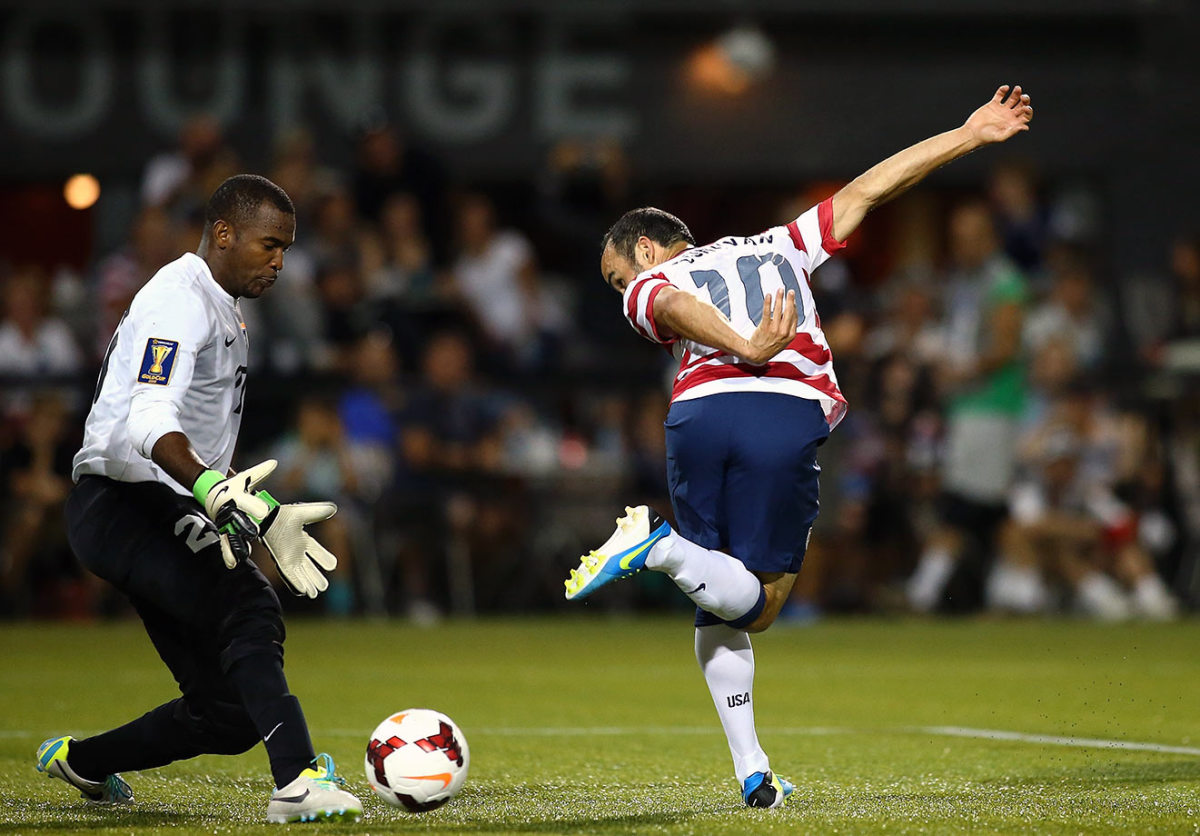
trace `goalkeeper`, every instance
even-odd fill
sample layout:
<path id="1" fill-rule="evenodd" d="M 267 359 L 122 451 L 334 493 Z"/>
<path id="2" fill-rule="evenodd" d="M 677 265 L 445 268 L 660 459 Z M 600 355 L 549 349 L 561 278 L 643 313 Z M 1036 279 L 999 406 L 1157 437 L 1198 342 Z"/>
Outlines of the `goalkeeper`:
<path id="1" fill-rule="evenodd" d="M 181 696 L 116 729 L 89 738 L 53 737 L 38 748 L 37 769 L 76 786 L 86 798 L 99 803 L 131 803 L 133 793 L 117 773 L 151 768 L 203 754 L 237 754 L 264 742 L 276 788 L 266 810 L 268 822 L 357 819 L 362 804 L 345 790 L 328 755 L 315 756 L 300 703 L 289 692 L 283 669 L 284 630 L 279 599 L 249 556 L 253 540 L 262 539 L 292 592 L 314 598 L 329 585 L 323 572 L 334 569 L 337 560 L 305 531 L 304 525 L 331 517 L 337 508 L 330 503 L 281 505 L 258 487 L 277 464 L 269 460 L 236 475 L 230 468 L 242 419 L 249 345 L 238 300 L 258 297 L 273 284 L 295 234 L 295 211 L 287 193 L 265 178 L 243 174 L 226 180 L 208 200 L 200 248 L 163 267 L 139 292 L 116 330 L 104 359 L 73 475 L 76 484 L 65 505 L 70 544 L 84 566 L 128 595 L 154 645 L 179 685 Z"/>

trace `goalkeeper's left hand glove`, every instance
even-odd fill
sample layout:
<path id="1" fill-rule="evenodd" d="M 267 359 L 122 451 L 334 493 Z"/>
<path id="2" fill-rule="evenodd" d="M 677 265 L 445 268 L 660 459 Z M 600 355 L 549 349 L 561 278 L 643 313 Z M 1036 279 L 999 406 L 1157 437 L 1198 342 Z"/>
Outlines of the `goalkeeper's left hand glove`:
<path id="1" fill-rule="evenodd" d="M 203 472 L 192 487 L 193 495 L 216 525 L 220 534 L 220 546 L 224 565 L 231 570 L 240 562 L 249 558 L 251 542 L 261 534 L 258 522 L 268 514 L 271 505 L 254 493 L 254 488 L 278 466 L 276 460 L 267 460 L 244 471 L 227 477 L 217 471 L 209 470 Z"/>
<path id="2" fill-rule="evenodd" d="M 276 564 L 281 577 L 294 594 L 312 599 L 328 588 L 328 581 L 320 570 L 331 571 L 337 566 L 337 558 L 304 530 L 305 525 L 329 519 L 337 512 L 337 506 L 330 502 L 280 504 L 264 490 L 257 495 L 271 505 L 271 510 L 259 525 L 260 535 Z"/>

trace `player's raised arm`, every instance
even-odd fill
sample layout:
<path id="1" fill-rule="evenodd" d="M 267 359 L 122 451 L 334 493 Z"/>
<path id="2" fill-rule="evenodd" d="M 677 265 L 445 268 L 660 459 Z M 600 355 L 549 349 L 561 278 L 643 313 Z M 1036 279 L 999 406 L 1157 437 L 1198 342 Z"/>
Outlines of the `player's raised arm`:
<path id="1" fill-rule="evenodd" d="M 1033 113 L 1029 95 L 1022 92 L 1022 87 L 1000 86 L 990 101 L 975 111 L 961 127 L 931 137 L 905 149 L 884 160 L 853 180 L 832 198 L 832 231 L 837 241 L 844 241 L 858 226 L 867 212 L 899 195 L 938 168 L 982 146 L 1005 141 L 1017 133 L 1028 130 Z"/>

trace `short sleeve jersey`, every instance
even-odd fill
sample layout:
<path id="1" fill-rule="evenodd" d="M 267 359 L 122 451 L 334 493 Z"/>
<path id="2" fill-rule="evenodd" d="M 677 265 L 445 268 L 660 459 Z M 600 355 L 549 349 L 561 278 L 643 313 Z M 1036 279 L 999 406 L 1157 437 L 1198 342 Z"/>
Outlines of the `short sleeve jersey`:
<path id="1" fill-rule="evenodd" d="M 109 344 L 86 423 L 83 446 L 74 458 L 73 479 L 92 473 L 125 482 L 157 481 L 188 497 L 192 487 L 178 484 L 149 458 L 157 439 L 172 431 L 183 432 L 207 466 L 224 474 L 230 468 L 241 423 L 249 342 L 237 301 L 218 285 L 202 257 L 189 253 L 164 266 L 136 295 Z"/>
<path id="2" fill-rule="evenodd" d="M 624 290 L 624 314 L 635 330 L 648 340 L 669 346 L 680 363 L 670 400 L 677 401 L 730 392 L 775 392 L 819 401 L 831 426 L 838 424 L 847 406 L 836 379 L 830 350 L 815 307 L 810 285 L 810 273 L 843 246 L 832 234 L 832 204 L 829 198 L 789 223 L 752 236 L 728 236 L 706 245 L 684 250 L 672 259 L 638 275 Z M 668 286 L 695 296 L 715 306 L 743 336 L 749 336 L 761 321 L 764 298 L 781 289 L 795 291 L 799 317 L 796 336 L 789 345 L 767 363 L 757 367 L 723 351 L 669 334 L 653 318 L 653 303 L 658 294 Z"/>

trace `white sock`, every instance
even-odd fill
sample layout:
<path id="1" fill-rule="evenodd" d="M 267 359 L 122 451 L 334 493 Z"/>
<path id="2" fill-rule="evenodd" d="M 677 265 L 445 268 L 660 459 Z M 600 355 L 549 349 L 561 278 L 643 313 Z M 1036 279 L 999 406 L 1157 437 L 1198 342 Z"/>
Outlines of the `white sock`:
<path id="1" fill-rule="evenodd" d="M 653 546 L 646 560 L 645 567 L 667 574 L 684 593 L 700 608 L 725 621 L 734 621 L 746 615 L 757 605 L 762 594 L 762 583 L 738 559 L 719 551 L 706 549 L 684 538 L 673 531 Z"/>
<path id="2" fill-rule="evenodd" d="M 955 563 L 954 558 L 948 550 L 938 548 L 928 550 L 921 556 L 918 566 L 907 583 L 906 590 L 908 600 L 913 609 L 922 612 L 929 612 L 935 607 L 945 584 L 949 579 L 953 571 Z"/>
<path id="3" fill-rule="evenodd" d="M 1078 602 L 1084 611 L 1102 620 L 1117 621 L 1128 619 L 1132 614 L 1128 600 L 1119 585 L 1108 576 L 1098 572 L 1089 572 L 1079 583 L 1076 591 Z"/>
<path id="4" fill-rule="evenodd" d="M 1178 612 L 1178 606 L 1162 579 L 1156 573 L 1150 573 L 1140 578 L 1135 584 L 1133 590 L 1133 604 L 1139 615 L 1156 620 L 1168 620 L 1174 618 Z"/>
<path id="5" fill-rule="evenodd" d="M 737 778 L 740 783 L 752 773 L 769 770 L 768 758 L 759 744 L 755 728 L 752 698 L 754 671 L 754 657 L 749 635 L 743 631 L 724 625 L 713 625 L 695 629 L 695 648 L 696 656 L 711 694 L 729 745 Z"/>
<path id="6" fill-rule="evenodd" d="M 1015 565 L 1002 558 L 997 561 L 988 578 L 986 585 L 986 594 L 988 605 L 992 608 L 1025 614 L 1038 613 L 1046 608 L 1048 601 L 1048 594 L 1039 572 L 1033 567 Z"/>

